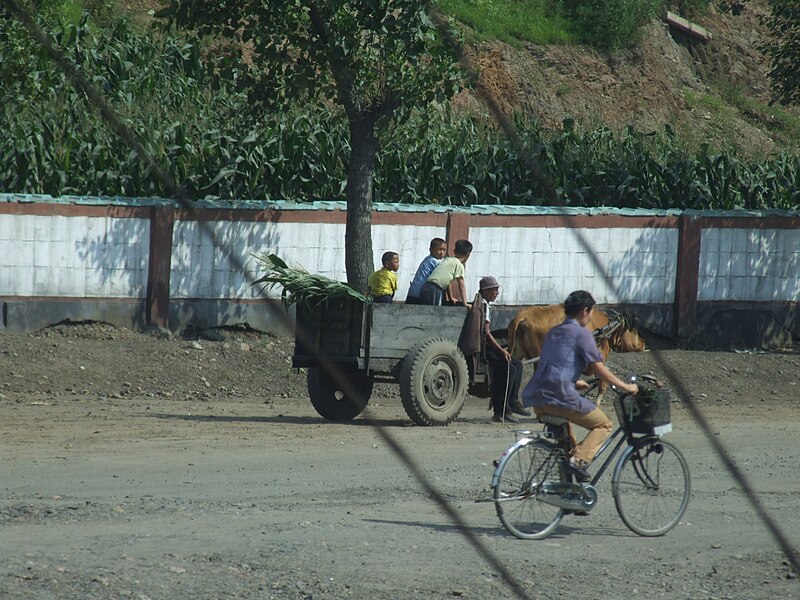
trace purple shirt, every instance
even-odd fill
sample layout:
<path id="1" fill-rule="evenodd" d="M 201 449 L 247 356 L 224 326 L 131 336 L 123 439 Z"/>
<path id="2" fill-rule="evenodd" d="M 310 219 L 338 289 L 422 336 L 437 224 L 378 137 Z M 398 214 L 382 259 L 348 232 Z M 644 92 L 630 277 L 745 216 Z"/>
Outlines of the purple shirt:
<path id="1" fill-rule="evenodd" d="M 602 356 L 591 332 L 573 319 L 569 319 L 552 328 L 545 336 L 539 361 L 533 376 L 522 392 L 522 401 L 525 406 L 551 406 L 570 409 L 585 414 L 596 408 L 594 404 L 581 395 L 575 387 L 575 383 L 589 364 L 602 361 Z"/>

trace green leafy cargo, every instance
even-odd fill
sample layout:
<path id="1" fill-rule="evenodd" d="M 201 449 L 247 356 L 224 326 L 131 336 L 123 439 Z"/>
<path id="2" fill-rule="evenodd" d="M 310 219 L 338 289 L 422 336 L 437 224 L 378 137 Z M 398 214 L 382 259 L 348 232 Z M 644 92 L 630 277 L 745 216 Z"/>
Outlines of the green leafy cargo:
<path id="1" fill-rule="evenodd" d="M 367 303 L 369 299 L 347 284 L 316 274 L 312 274 L 302 268 L 290 267 L 279 257 L 274 254 L 264 254 L 260 255 L 252 254 L 255 259 L 267 268 L 267 274 L 254 281 L 252 285 L 262 285 L 261 293 L 278 285 L 283 287 L 281 298 L 286 307 L 298 303 L 311 310 L 329 299 L 340 297 L 348 297 Z"/>

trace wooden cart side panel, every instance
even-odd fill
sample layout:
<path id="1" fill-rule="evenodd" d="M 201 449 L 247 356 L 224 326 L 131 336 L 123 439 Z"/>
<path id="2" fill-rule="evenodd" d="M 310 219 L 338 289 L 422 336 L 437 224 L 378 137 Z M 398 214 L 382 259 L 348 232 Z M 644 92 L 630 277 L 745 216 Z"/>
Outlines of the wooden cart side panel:
<path id="1" fill-rule="evenodd" d="M 369 330 L 369 370 L 387 370 L 386 365 L 396 361 L 401 361 L 415 344 L 422 340 L 435 337 L 445 337 L 457 344 L 467 312 L 463 307 L 447 307 L 395 304 L 372 304 L 371 319 Z"/>
<path id="2" fill-rule="evenodd" d="M 296 315 L 295 350 L 293 360 L 293 367 L 317 366 L 316 354 L 335 362 L 346 363 L 363 367 L 365 353 L 364 346 L 366 339 L 366 312 L 364 303 L 348 298 L 334 298 L 311 310 L 298 304 Z"/>

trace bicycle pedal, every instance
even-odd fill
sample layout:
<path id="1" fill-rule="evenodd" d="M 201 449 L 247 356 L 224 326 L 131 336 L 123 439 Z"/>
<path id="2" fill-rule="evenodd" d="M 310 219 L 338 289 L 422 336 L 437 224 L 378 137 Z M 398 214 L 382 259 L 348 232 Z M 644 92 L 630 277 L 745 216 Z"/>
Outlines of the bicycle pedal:
<path id="1" fill-rule="evenodd" d="M 566 514 L 570 514 L 576 516 L 588 516 L 589 514 L 588 512 L 584 511 L 565 511 Z"/>

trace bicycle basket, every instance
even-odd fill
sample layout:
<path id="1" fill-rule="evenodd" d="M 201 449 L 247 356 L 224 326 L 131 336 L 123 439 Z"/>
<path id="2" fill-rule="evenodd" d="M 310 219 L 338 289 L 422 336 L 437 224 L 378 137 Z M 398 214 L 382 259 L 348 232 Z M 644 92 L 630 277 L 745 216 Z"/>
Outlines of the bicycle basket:
<path id="1" fill-rule="evenodd" d="M 670 406 L 671 398 L 669 390 L 661 389 L 640 388 L 639 393 L 634 396 L 627 395 L 617 396 L 614 403 L 618 421 L 624 428 L 632 433 L 645 434 L 660 434 L 671 431 L 671 421 Z"/>

